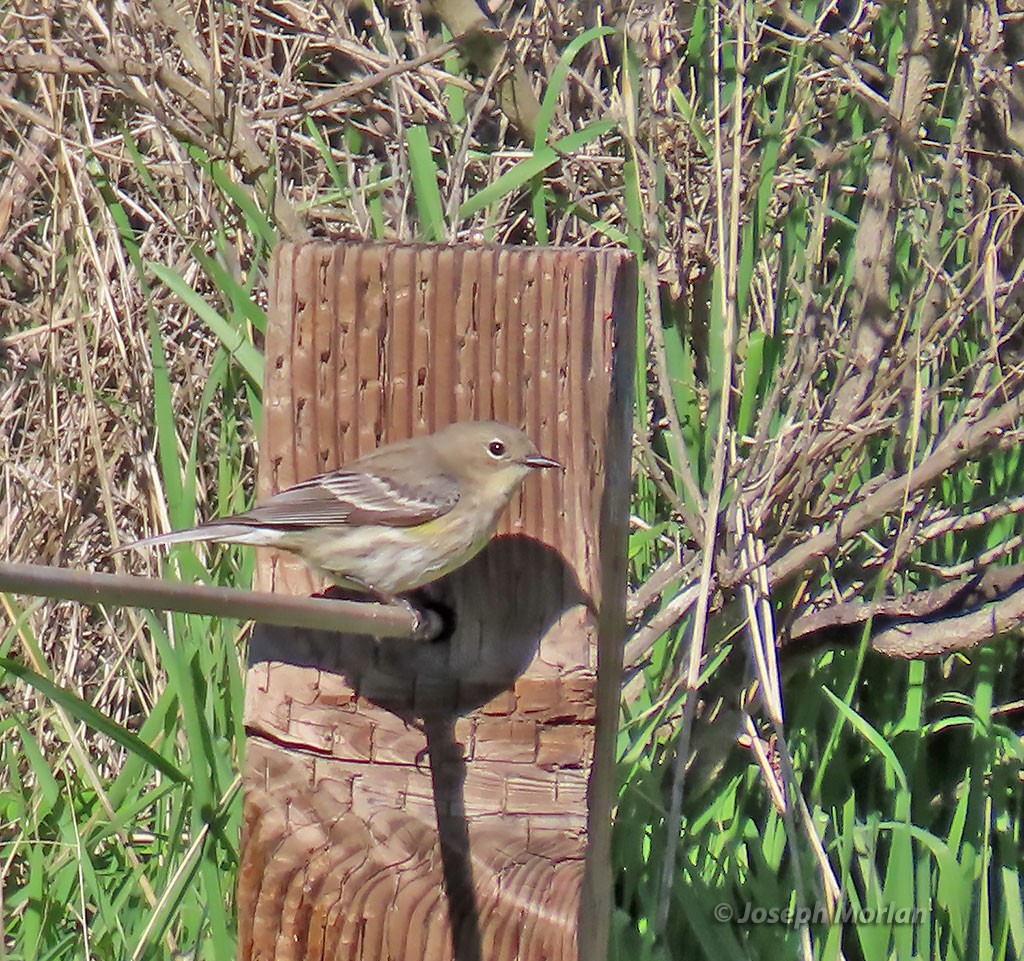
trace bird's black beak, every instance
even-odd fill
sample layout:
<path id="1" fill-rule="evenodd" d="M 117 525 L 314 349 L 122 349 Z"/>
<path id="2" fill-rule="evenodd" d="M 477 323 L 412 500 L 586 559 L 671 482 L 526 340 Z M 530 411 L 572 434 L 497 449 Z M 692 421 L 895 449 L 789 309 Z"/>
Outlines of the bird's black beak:
<path id="1" fill-rule="evenodd" d="M 565 469 L 561 463 L 551 458 L 538 454 L 532 454 L 523 458 L 521 463 L 530 468 L 556 468 L 564 471 Z"/>

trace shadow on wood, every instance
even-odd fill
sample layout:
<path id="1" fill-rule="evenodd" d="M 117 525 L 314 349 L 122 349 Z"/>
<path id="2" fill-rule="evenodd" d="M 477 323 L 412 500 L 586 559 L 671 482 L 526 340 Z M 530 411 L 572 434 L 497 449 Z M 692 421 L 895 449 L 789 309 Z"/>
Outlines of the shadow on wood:
<path id="1" fill-rule="evenodd" d="M 509 690 L 537 653 L 540 641 L 568 609 L 588 602 L 569 567 L 554 550 L 525 535 L 508 535 L 494 539 L 479 555 L 455 573 L 410 595 L 416 606 L 440 612 L 450 635 L 446 639 L 430 642 L 291 629 L 257 625 L 250 646 L 249 665 L 272 661 L 343 675 L 355 693 L 407 721 L 430 720 L 448 721 L 484 705 L 503 691 Z"/>

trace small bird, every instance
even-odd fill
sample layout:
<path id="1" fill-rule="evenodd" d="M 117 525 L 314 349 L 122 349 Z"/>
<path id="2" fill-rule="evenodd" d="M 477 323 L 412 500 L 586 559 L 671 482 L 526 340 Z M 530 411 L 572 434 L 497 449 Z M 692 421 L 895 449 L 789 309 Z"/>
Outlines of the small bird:
<path id="1" fill-rule="evenodd" d="M 563 468 L 556 460 L 541 455 L 524 432 L 497 421 L 459 422 L 433 434 L 386 445 L 348 465 L 289 487 L 243 513 L 209 521 L 196 527 L 147 538 L 122 547 L 117 550 L 187 542 L 221 542 L 269 546 L 298 554 L 309 566 L 338 583 L 356 588 L 386 602 L 394 602 L 397 595 L 423 586 L 461 566 L 477 554 L 492 537 L 501 514 L 526 477 L 537 468 Z"/>

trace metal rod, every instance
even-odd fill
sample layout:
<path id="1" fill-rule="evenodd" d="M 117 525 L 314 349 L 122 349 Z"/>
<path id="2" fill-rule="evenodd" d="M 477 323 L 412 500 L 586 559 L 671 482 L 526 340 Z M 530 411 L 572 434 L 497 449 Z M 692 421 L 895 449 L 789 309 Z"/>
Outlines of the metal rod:
<path id="1" fill-rule="evenodd" d="M 386 637 L 412 637 L 416 629 L 415 618 L 411 611 L 376 603 L 247 591 L 230 588 L 188 584 L 144 577 L 73 570 L 49 566 L 0 562 L 0 592 L 14 593 L 75 601 L 89 605 L 132 607 L 233 618 L 242 621 L 253 620 L 267 624 Z"/>

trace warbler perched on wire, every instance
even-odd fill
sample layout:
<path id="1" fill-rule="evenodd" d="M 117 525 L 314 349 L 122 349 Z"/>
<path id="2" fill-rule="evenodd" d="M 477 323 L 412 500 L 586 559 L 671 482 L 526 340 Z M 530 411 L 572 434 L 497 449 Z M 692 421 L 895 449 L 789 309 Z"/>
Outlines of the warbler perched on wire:
<path id="1" fill-rule="evenodd" d="M 557 461 L 541 455 L 524 432 L 497 421 L 459 422 L 433 434 L 387 445 L 343 467 L 288 487 L 247 512 L 203 523 L 197 527 L 142 539 L 117 550 L 183 542 L 221 542 L 269 546 L 298 554 L 308 565 L 340 584 L 352 586 L 389 602 L 458 568 L 475 556 L 493 536 L 499 517 L 526 477 L 535 469 L 562 467 Z"/>

